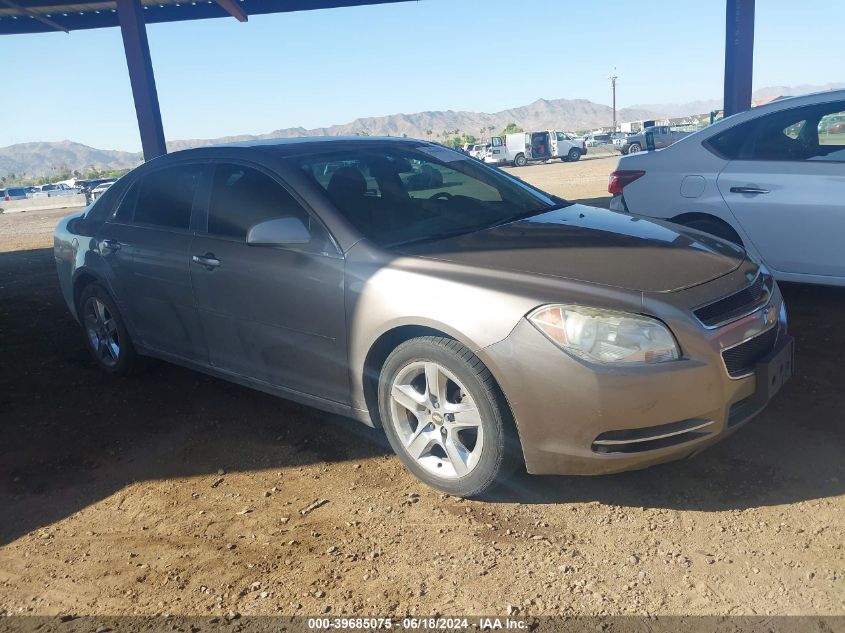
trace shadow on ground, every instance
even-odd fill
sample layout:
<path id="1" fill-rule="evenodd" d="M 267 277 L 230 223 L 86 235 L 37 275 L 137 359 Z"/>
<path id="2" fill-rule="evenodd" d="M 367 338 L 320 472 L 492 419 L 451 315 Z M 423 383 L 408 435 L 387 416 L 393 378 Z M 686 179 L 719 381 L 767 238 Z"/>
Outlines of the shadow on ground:
<path id="1" fill-rule="evenodd" d="M 65 517 L 135 481 L 215 474 L 221 468 L 229 472 L 365 459 L 390 452 L 381 434 L 356 422 L 162 363 L 155 364 L 135 379 L 113 379 L 97 371 L 86 355 L 78 325 L 69 315 L 58 290 L 51 249 L 0 253 L 0 504 L 5 518 L 0 524 L 0 544 Z M 840 325 L 845 308 L 845 289 L 785 286 L 797 348 L 798 374 L 764 414 L 724 442 L 693 459 L 633 473 L 593 478 L 517 476 L 489 500 L 512 503 L 598 502 L 626 506 L 661 507 L 710 511 L 805 501 L 843 494 L 845 379 L 841 370 L 845 341 Z"/>

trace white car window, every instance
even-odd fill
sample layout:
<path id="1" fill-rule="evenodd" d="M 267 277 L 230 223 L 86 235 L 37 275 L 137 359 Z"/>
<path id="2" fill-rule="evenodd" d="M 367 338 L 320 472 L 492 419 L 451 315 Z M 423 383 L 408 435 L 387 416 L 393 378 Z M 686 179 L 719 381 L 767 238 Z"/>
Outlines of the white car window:
<path id="1" fill-rule="evenodd" d="M 776 112 L 730 128 L 708 140 L 704 147 L 729 160 L 782 161 L 829 161 L 838 162 L 845 161 L 845 117 L 840 123 L 836 117 L 842 117 L 845 110 L 845 102 L 807 106 Z"/>

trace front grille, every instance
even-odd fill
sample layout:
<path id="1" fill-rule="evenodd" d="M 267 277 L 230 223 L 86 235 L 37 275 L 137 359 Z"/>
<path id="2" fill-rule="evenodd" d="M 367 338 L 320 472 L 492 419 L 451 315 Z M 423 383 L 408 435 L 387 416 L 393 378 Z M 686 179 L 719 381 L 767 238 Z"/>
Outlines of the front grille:
<path id="1" fill-rule="evenodd" d="M 713 434 L 710 428 L 713 424 L 713 420 L 695 418 L 656 426 L 605 432 L 596 437 L 591 447 L 594 452 L 606 454 L 611 453 L 635 453 L 648 451 L 684 443 Z"/>
<path id="2" fill-rule="evenodd" d="M 717 301 L 694 310 L 695 315 L 704 326 L 713 327 L 744 315 L 752 311 L 767 299 L 771 292 L 773 287 L 772 277 L 759 273 L 752 284 L 736 293 L 723 298 Z"/>
<path id="3" fill-rule="evenodd" d="M 776 325 L 767 331 L 736 346 L 723 351 L 722 356 L 728 373 L 733 379 L 749 374 L 754 370 L 756 363 L 772 351 L 776 343 L 778 332 L 778 326 Z"/>

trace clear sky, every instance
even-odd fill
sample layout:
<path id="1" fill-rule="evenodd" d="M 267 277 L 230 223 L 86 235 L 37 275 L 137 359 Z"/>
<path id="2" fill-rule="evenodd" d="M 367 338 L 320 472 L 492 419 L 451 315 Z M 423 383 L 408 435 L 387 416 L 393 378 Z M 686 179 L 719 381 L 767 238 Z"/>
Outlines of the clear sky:
<path id="1" fill-rule="evenodd" d="M 299 126 L 309 128 L 347 122 L 357 117 L 446 109 L 491 112 L 528 103 L 538 98 L 580 98 L 610 104 L 609 75 L 618 68 L 618 106 L 722 98 L 725 6 L 723 0 L 421 0 L 414 2 L 250 17 L 245 25 L 231 18 L 152 25 L 147 29 L 167 139 L 205 138 Z M 0 146 L 29 141 L 70 139 L 100 148 L 139 151 L 140 144 L 119 29 L 109 29 L 0 37 Z M 845 80 L 841 48 L 845 15 L 845 0 L 758 0 L 754 87 L 777 85 L 819 84 Z"/>

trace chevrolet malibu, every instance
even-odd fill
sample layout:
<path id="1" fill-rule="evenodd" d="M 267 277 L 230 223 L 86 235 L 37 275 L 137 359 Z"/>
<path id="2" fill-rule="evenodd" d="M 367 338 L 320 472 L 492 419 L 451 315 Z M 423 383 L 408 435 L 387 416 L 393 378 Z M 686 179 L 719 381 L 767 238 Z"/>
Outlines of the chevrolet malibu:
<path id="1" fill-rule="evenodd" d="M 674 225 L 566 202 L 445 147 L 411 139 L 300 139 L 194 149 L 151 160 L 118 181 L 82 213 L 61 220 L 55 232 L 55 256 L 64 300 L 83 328 L 87 348 L 100 369 L 114 375 L 130 375 L 141 356 L 154 357 L 359 420 L 382 430 L 404 465 L 421 480 L 453 495 L 474 496 L 503 480 L 522 464 L 533 474 L 599 474 L 633 469 L 692 455 L 738 428 L 761 410 L 790 375 L 793 346 L 779 289 L 766 268 L 735 244 Z"/>

